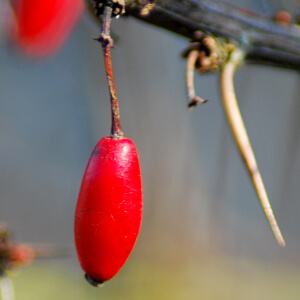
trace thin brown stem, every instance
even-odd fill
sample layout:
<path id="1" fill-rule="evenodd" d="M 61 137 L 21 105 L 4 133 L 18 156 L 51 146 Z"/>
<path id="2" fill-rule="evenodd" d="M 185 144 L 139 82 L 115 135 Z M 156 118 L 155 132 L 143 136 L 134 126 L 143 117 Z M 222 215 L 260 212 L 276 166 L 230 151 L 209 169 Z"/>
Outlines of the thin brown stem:
<path id="1" fill-rule="evenodd" d="M 244 53 L 240 49 L 236 49 L 231 55 L 228 61 L 222 66 L 220 74 L 220 86 L 223 105 L 231 130 L 239 151 L 243 159 L 261 204 L 264 212 L 276 239 L 281 247 L 286 245 L 278 225 L 271 206 L 268 197 L 256 160 L 240 111 L 236 97 L 234 87 L 233 77 L 236 69 L 244 57 Z"/>
<path id="2" fill-rule="evenodd" d="M 119 105 L 117 97 L 116 90 L 113 73 L 111 54 L 111 49 L 113 45 L 113 41 L 110 35 L 110 28 L 112 12 L 112 8 L 110 6 L 106 6 L 104 10 L 103 17 L 103 22 L 102 27 L 101 34 L 98 40 L 102 45 L 105 66 L 108 85 L 109 89 L 111 108 L 112 119 L 111 134 L 112 138 L 117 139 L 122 139 L 123 133 L 120 120 Z"/>
<path id="3" fill-rule="evenodd" d="M 196 95 L 195 91 L 194 82 L 194 77 L 195 65 L 199 54 L 199 50 L 192 50 L 188 55 L 187 59 L 186 70 L 186 80 L 188 96 L 189 100 L 188 107 L 191 109 L 196 106 L 200 103 L 205 103 L 209 100 L 205 100 L 200 97 Z"/>

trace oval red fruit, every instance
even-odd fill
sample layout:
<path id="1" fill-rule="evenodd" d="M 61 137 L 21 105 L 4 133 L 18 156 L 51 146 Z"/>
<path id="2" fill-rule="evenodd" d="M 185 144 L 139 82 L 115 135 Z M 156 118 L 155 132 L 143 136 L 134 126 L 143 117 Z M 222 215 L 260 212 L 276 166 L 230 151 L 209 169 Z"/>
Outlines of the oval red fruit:
<path id="1" fill-rule="evenodd" d="M 92 284 L 97 285 L 112 278 L 120 269 L 126 261 L 134 246 L 140 229 L 142 214 L 142 189 L 140 165 L 137 150 L 132 140 L 128 138 L 113 139 L 110 135 L 101 139 L 96 146 L 92 153 L 83 177 L 78 199 L 75 215 L 75 240 L 76 248 L 80 264 L 82 268 L 86 273 L 89 280 Z"/>

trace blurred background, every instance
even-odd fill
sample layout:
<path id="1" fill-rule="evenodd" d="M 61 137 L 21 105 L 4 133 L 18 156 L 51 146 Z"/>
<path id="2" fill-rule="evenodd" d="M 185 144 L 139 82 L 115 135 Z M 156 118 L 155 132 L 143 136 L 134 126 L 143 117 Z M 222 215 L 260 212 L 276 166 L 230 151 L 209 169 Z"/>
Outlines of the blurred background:
<path id="1" fill-rule="evenodd" d="M 121 18 L 113 22 L 113 33 L 120 38 L 113 51 L 113 62 L 120 105 L 122 123 L 125 135 L 133 139 L 138 147 L 142 166 L 144 190 L 144 213 L 142 230 L 132 256 L 117 276 L 100 289 L 93 288 L 85 281 L 77 260 L 73 242 L 73 218 L 81 179 L 89 156 L 97 141 L 110 132 L 110 118 L 109 97 L 100 45 L 91 39 L 99 35 L 99 25 L 85 12 L 63 47 L 56 53 L 44 59 L 29 58 L 2 37 L 0 52 L 0 221 L 7 223 L 12 231 L 14 240 L 20 242 L 51 244 L 67 251 L 68 257 L 36 260 L 32 265 L 11 274 L 15 289 L 16 299 L 88 299 L 207 299 L 238 300 L 255 299 L 300 299 L 300 216 L 299 187 L 300 162 L 299 117 L 300 112 L 299 91 L 299 74 L 291 71 L 259 66 L 247 66 L 237 71 L 235 79 L 236 91 L 248 131 L 274 211 L 287 243 L 285 249 L 278 246 L 266 220 L 234 143 L 223 113 L 218 90 L 218 74 L 195 75 L 196 92 L 210 102 L 188 111 L 185 84 L 185 62 L 180 55 L 187 46 L 188 40 L 131 18 Z M 231 0 L 232 4 L 269 15 L 282 8 L 292 12 L 300 11 L 298 1 Z"/>

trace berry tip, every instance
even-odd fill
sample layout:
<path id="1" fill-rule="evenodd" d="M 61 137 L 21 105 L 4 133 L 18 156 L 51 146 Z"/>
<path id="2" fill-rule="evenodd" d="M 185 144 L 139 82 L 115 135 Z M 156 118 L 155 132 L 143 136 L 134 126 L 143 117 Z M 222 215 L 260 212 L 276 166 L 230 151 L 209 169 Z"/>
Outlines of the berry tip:
<path id="1" fill-rule="evenodd" d="M 85 274 L 85 278 L 92 286 L 96 287 L 100 287 L 104 285 L 104 282 L 103 281 L 99 281 L 95 279 L 94 279 L 87 274 Z"/>

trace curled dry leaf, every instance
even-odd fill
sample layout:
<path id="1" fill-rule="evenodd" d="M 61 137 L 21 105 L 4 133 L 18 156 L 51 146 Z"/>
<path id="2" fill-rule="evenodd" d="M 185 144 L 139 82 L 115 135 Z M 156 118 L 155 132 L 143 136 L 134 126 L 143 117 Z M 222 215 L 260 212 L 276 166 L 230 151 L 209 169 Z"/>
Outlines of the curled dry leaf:
<path id="1" fill-rule="evenodd" d="M 220 75 L 220 84 L 221 96 L 224 109 L 231 130 L 239 151 L 242 157 L 250 177 L 268 221 L 276 239 L 281 246 L 285 246 L 285 242 L 275 217 L 265 188 L 261 174 L 258 167 L 254 153 L 242 118 L 237 99 L 235 94 L 233 78 L 236 69 L 243 59 L 244 55 L 243 51 L 239 49 L 235 49 L 231 54 L 227 62 L 225 62 L 221 68 Z"/>

